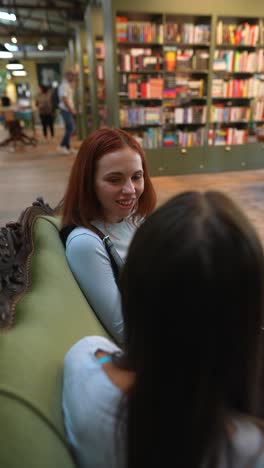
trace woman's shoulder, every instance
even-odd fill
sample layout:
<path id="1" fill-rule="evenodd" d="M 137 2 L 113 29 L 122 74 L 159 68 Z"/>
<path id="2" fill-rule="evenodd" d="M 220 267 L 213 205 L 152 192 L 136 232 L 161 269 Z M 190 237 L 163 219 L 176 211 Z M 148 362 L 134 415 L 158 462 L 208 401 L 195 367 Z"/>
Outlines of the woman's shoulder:
<path id="1" fill-rule="evenodd" d="M 100 241 L 99 237 L 96 233 L 89 229 L 85 227 L 75 227 L 69 234 L 66 241 L 66 247 L 67 247 L 74 241 L 75 244 L 80 243 L 88 243 L 86 242 L 92 243 Z"/>

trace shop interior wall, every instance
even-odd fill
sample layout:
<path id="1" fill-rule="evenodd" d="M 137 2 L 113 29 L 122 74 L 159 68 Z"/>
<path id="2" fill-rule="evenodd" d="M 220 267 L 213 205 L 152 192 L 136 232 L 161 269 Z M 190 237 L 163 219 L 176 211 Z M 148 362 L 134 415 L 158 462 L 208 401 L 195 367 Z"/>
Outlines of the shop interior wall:
<path id="1" fill-rule="evenodd" d="M 31 97 L 31 105 L 34 105 L 36 96 L 39 90 L 37 72 L 37 63 L 46 63 L 58 61 L 53 59 L 44 61 L 28 60 L 30 59 L 25 60 L 21 59 L 19 60 L 23 65 L 27 72 L 27 76 L 23 76 L 15 77 L 13 76 L 11 80 L 7 80 L 7 86 L 6 90 L 8 95 L 13 103 L 17 102 L 16 101 L 16 84 L 25 83 L 29 83 L 30 87 Z M 1 64 L 1 67 L 5 67 L 6 63 Z"/>

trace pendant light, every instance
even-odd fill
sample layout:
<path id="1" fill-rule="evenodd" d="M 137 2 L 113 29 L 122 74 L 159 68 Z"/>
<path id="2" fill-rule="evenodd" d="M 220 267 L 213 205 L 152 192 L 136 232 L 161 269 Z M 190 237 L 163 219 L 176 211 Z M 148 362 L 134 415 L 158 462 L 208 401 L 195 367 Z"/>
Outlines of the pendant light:
<path id="1" fill-rule="evenodd" d="M 9 61 L 9 62 L 6 66 L 7 69 L 10 70 L 22 70 L 24 68 L 23 65 L 17 60 L 16 59 Z"/>
<path id="2" fill-rule="evenodd" d="M 0 44 L 0 58 L 4 59 L 8 59 L 13 57 L 13 54 L 6 49 L 6 47 L 2 44 Z"/>
<path id="3" fill-rule="evenodd" d="M 22 69 L 24 70 L 16 70 L 12 71 L 12 75 L 15 76 L 27 76 L 27 74 L 26 70 Z"/>

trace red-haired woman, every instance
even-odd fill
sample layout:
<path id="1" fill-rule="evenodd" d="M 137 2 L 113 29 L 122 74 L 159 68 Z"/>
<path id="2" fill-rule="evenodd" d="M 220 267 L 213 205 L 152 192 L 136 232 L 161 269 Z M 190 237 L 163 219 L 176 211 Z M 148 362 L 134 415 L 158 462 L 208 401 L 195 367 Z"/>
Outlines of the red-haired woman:
<path id="1" fill-rule="evenodd" d="M 110 238 L 120 257 L 124 260 L 131 240 L 136 229 L 149 214 L 154 210 L 156 203 L 156 195 L 149 176 L 144 151 L 134 137 L 119 129 L 102 128 L 94 132 L 83 141 L 72 168 L 63 203 L 63 210 L 61 236 L 65 244 L 68 263 L 81 289 L 98 317 L 115 340 L 122 344 L 123 338 L 123 323 L 119 290 L 113 273 L 111 261 L 101 238 L 90 229 L 91 224 Z"/>

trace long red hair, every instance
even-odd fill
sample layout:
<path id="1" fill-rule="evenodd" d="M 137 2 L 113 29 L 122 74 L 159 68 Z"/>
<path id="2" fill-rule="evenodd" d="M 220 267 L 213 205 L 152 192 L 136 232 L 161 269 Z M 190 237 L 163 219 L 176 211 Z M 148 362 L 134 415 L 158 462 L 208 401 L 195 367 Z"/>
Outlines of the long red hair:
<path id="1" fill-rule="evenodd" d="M 103 128 L 93 132 L 83 141 L 72 167 L 65 195 L 62 204 L 62 227 L 71 224 L 78 226 L 88 227 L 91 221 L 98 218 L 101 214 L 100 205 L 96 196 L 94 187 L 96 167 L 97 162 L 105 155 L 109 153 L 114 152 L 127 146 L 136 151 L 141 157 L 144 174 L 144 190 L 138 202 L 134 217 L 147 217 L 154 209 L 156 205 L 156 194 L 149 175 L 145 154 L 143 149 L 134 137 L 120 129 Z"/>

